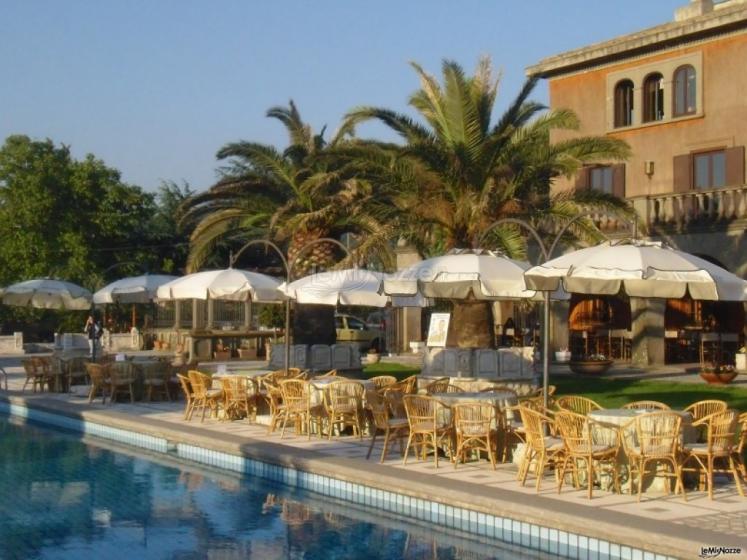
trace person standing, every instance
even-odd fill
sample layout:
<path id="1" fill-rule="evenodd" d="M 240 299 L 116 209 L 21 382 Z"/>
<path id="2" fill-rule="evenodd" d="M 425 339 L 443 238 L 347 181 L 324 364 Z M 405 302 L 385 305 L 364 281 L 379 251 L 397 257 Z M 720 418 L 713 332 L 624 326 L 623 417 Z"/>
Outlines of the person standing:
<path id="1" fill-rule="evenodd" d="M 84 330 L 88 338 L 89 348 L 89 354 L 92 360 L 95 361 L 96 355 L 97 342 L 101 335 L 102 331 L 101 327 L 93 314 L 89 314 L 88 318 L 85 325 Z"/>

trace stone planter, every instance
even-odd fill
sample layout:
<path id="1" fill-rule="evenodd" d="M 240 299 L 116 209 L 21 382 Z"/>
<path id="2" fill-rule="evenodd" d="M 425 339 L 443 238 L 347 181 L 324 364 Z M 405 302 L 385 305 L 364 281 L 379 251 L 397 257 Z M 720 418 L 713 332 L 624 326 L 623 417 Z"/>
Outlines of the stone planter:
<path id="1" fill-rule="evenodd" d="M 592 375 L 604 373 L 609 369 L 613 362 L 613 360 L 591 360 L 587 361 L 573 361 L 569 362 L 570 369 L 575 373 L 582 374 L 592 374 Z"/>
<path id="2" fill-rule="evenodd" d="M 366 356 L 366 363 L 369 364 L 375 364 L 380 362 L 381 356 L 379 353 L 367 353 Z"/>
<path id="3" fill-rule="evenodd" d="M 701 370 L 700 373 L 701 378 L 705 380 L 708 384 L 723 385 L 730 383 L 738 374 L 737 370 L 725 371 L 721 371 Z"/>
<path id="4" fill-rule="evenodd" d="M 217 350 L 215 351 L 214 352 L 214 359 L 217 360 L 223 361 L 230 360 L 231 358 L 231 351 L 229 350 Z"/>
<path id="5" fill-rule="evenodd" d="M 251 348 L 239 348 L 238 351 L 239 357 L 242 359 L 253 360 L 257 358 L 257 349 Z"/>

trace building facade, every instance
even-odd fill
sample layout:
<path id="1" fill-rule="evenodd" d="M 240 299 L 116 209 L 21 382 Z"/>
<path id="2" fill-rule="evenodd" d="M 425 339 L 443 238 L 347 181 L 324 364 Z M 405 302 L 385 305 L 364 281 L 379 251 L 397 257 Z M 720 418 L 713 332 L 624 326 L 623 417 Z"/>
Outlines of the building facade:
<path id="1" fill-rule="evenodd" d="M 694 0 L 677 10 L 672 22 L 547 58 L 527 69 L 527 74 L 548 80 L 551 108 L 572 108 L 582 123 L 579 131 L 555 133 L 554 142 L 571 135 L 605 135 L 626 140 L 633 153 L 626 162 L 585 166 L 573 180 L 557 182 L 555 189 L 597 188 L 626 198 L 639 214 L 645 236 L 709 259 L 743 277 L 747 276 L 747 187 L 745 183 L 745 146 L 747 142 L 747 0 Z M 673 316 L 669 309 L 674 303 L 631 301 L 634 360 L 643 363 L 663 363 L 667 357 L 664 339 Z M 744 314 L 742 304 L 718 312 L 733 315 L 735 308 L 742 317 L 729 328 L 743 330 Z M 693 304 L 689 319 L 700 322 L 703 309 Z M 556 345 L 562 345 L 564 333 L 560 327 Z"/>

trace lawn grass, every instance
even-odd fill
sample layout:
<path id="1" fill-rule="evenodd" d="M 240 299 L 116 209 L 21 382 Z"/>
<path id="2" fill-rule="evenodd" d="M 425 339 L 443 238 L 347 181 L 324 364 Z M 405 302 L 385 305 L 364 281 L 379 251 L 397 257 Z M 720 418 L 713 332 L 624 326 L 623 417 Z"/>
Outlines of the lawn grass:
<path id="1" fill-rule="evenodd" d="M 617 408 L 629 402 L 640 400 L 655 400 L 666 403 L 674 409 L 682 409 L 696 401 L 707 399 L 717 399 L 726 401 L 730 407 L 747 412 L 747 389 L 731 385 L 719 386 L 696 383 L 685 383 L 662 380 L 622 379 L 574 375 L 551 376 L 550 383 L 558 387 L 557 394 L 576 394 L 586 396 L 606 408 Z M 380 375 L 391 375 L 400 380 L 420 372 L 420 368 L 403 364 L 387 362 L 382 362 L 366 366 L 363 370 L 364 379 Z"/>
<path id="2" fill-rule="evenodd" d="M 629 402 L 639 400 L 656 400 L 667 404 L 674 409 L 682 409 L 695 401 L 707 399 L 717 399 L 726 401 L 730 407 L 747 412 L 747 389 L 729 385 L 719 386 L 696 383 L 683 383 L 663 380 L 617 379 L 567 375 L 569 376 L 552 376 L 550 383 L 557 386 L 557 394 L 578 394 L 590 398 L 606 408 L 617 408 Z"/>

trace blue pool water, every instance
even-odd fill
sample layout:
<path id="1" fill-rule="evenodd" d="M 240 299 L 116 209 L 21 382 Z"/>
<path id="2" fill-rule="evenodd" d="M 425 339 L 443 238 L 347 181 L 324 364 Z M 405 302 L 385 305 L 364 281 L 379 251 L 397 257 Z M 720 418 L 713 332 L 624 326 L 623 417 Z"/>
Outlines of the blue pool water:
<path id="1" fill-rule="evenodd" d="M 461 534 L 437 532 L 435 528 L 269 483 L 178 462 L 169 457 L 140 455 L 99 442 L 82 441 L 76 436 L 0 419 L 0 559 L 154 558 L 231 560 L 240 558 L 273 559 L 440 559 L 535 558 L 533 553 L 468 538 Z"/>

